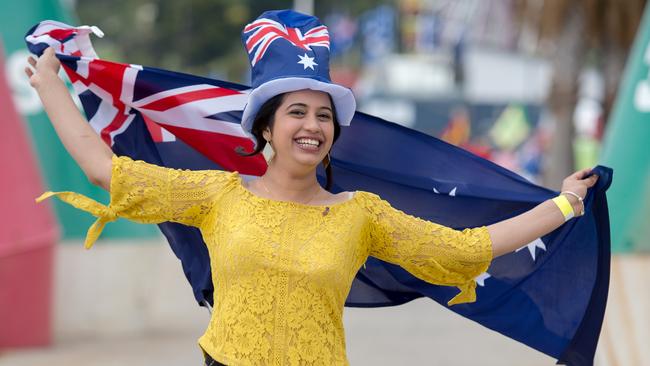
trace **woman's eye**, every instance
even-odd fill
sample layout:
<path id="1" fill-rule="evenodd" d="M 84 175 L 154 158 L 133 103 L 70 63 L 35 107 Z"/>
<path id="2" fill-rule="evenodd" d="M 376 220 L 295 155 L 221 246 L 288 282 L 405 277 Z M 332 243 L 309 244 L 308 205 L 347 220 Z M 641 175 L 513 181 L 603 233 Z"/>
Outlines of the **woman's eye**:
<path id="1" fill-rule="evenodd" d="M 298 116 L 303 116 L 305 113 L 303 111 L 299 110 L 294 110 L 290 112 L 290 114 Z"/>
<path id="2" fill-rule="evenodd" d="M 318 118 L 325 120 L 330 120 L 332 117 L 328 114 L 321 114 L 317 116 L 320 117 Z"/>

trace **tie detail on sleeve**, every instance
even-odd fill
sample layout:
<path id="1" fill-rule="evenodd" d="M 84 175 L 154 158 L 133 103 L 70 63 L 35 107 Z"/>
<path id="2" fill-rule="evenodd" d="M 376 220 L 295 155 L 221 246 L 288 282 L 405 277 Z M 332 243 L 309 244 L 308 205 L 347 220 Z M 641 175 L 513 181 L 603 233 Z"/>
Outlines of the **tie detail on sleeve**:
<path id="1" fill-rule="evenodd" d="M 97 217 L 97 220 L 92 224 L 88 230 L 84 244 L 85 249 L 90 249 L 101 233 L 106 223 L 114 221 L 118 218 L 117 213 L 109 206 L 104 205 L 92 199 L 80 194 L 73 192 L 53 192 L 49 191 L 46 192 L 36 199 L 36 202 L 40 202 L 53 196 L 57 196 L 61 200 L 77 208 L 88 212 Z"/>
<path id="2" fill-rule="evenodd" d="M 85 242 L 85 248 L 89 249 L 98 238 L 106 224 L 115 220 L 119 217 L 142 223 L 156 224 L 169 221 L 195 227 L 199 227 L 212 208 L 214 203 L 223 192 L 237 183 L 236 173 L 214 170 L 203 170 L 197 171 L 172 169 L 151 164 L 141 161 L 134 161 L 126 156 L 118 157 L 113 155 L 110 191 L 111 198 L 109 206 L 102 204 L 90 198 L 75 192 L 46 192 L 35 200 L 40 202 L 50 197 L 55 196 L 74 207 L 90 213 L 98 218 L 88 230 Z"/>

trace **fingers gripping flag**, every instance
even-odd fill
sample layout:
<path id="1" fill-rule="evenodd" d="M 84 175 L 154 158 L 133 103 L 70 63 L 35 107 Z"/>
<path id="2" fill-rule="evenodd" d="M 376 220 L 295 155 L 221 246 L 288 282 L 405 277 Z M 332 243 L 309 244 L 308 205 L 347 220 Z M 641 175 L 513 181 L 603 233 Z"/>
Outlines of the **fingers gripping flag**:
<path id="1" fill-rule="evenodd" d="M 48 46 L 53 46 L 80 98 L 89 121 L 115 153 L 173 168 L 235 170 L 248 175 L 262 175 L 267 165 L 261 157 L 243 158 L 234 152 L 238 145 L 251 151 L 253 145 L 238 126 L 249 88 L 241 85 L 136 65 L 120 64 L 97 59 L 88 35 L 99 31 L 92 27 L 73 27 L 45 20 L 30 30 L 26 38 L 30 51 L 38 55 Z M 613 170 L 600 166 L 594 170 L 601 177 L 585 198 L 586 214 L 509 254 L 495 259 L 489 269 L 477 278 L 477 299 L 475 303 L 452 306 L 450 310 L 558 359 L 559 363 L 591 366 L 600 331 L 607 297 L 610 257 L 609 220 L 605 193 L 611 183 Z M 330 155 L 335 181 L 334 191 L 366 190 L 379 194 L 397 208 L 416 216 L 458 229 L 491 224 L 525 212 L 559 193 L 536 185 L 510 171 L 437 139 L 357 111 L 351 125 L 345 128 Z M 371 307 L 398 305 L 420 297 L 429 297 L 444 306 L 455 294 L 455 289 L 425 283 L 399 267 L 370 257 L 354 280 L 346 306 Z M 213 290 L 207 251 L 198 230 L 177 224 L 166 223 L 158 225 L 179 258 L 199 304 L 211 303 Z M 277 29 L 267 33 L 277 35 Z"/>

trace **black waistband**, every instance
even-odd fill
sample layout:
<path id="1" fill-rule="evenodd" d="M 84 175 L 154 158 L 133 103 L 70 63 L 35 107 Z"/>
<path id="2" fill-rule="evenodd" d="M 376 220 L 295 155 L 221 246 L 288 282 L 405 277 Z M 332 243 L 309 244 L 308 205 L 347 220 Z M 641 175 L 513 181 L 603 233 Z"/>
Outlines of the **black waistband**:
<path id="1" fill-rule="evenodd" d="M 213 359 L 206 353 L 204 353 L 205 362 L 205 366 L 227 366 Z"/>

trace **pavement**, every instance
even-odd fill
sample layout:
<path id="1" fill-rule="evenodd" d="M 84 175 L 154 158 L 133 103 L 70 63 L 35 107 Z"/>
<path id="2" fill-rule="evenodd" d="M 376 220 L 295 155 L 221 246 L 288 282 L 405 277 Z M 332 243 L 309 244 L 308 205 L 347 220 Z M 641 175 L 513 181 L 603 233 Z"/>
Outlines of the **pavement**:
<path id="1" fill-rule="evenodd" d="M 176 259 L 162 240 L 147 243 L 103 243 L 90 251 L 80 250 L 81 242 L 58 246 L 56 262 L 53 331 L 53 344 L 49 347 L 0 350 L 0 366 L 60 365 L 65 366 L 153 366 L 202 365 L 201 354 L 196 342 L 210 319 L 208 312 L 196 305 Z M 348 358 L 352 366 L 412 365 L 482 366 L 530 366 L 555 365 L 555 360 L 459 316 L 428 299 L 420 299 L 397 307 L 369 309 L 346 308 L 344 315 Z M 650 349 L 645 345 L 650 336 L 650 255 L 632 255 L 613 257 L 609 302 L 595 362 L 596 366 L 637 366 L 650 365 Z"/>
<path id="2" fill-rule="evenodd" d="M 554 365 L 553 359 L 460 317 L 429 300 L 421 299 L 397 307 L 377 309 L 346 309 L 345 316 L 348 357 L 351 365 L 446 365 L 450 366 L 477 365 L 491 366 L 524 365 L 530 366 Z M 96 366 L 153 365 L 160 366 L 201 365 L 201 357 L 196 341 L 203 330 L 198 328 L 193 331 L 174 331 L 162 329 L 147 333 L 71 339 L 57 339 L 52 347 L 8 351 L 0 354 L 0 366 L 31 366 L 35 365 Z M 205 310 L 188 307 L 188 312 Z"/>

